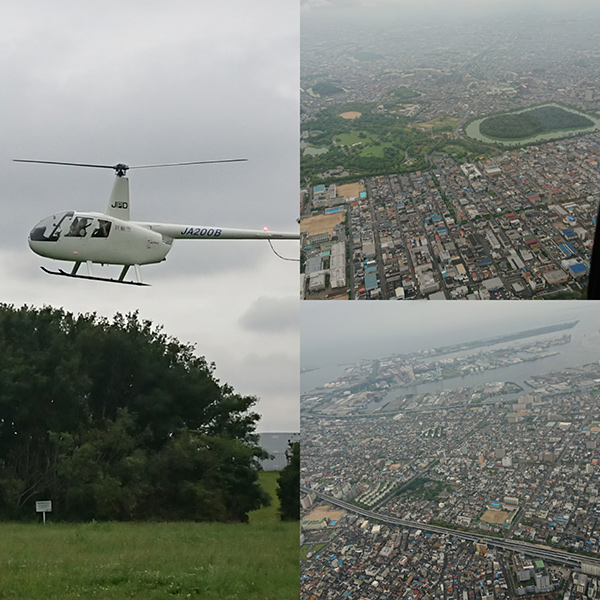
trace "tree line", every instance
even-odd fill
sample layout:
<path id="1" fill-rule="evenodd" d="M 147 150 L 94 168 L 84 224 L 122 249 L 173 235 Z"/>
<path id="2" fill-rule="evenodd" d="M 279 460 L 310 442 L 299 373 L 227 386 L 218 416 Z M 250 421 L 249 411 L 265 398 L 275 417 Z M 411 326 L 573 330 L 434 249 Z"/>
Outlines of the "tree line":
<path id="1" fill-rule="evenodd" d="M 247 513 L 269 503 L 269 499 L 258 483 L 259 462 L 268 455 L 260 446 L 255 428 L 260 416 L 251 410 L 258 398 L 237 394 L 229 385 L 220 383 L 214 376 L 215 365 L 196 355 L 193 346 L 183 344 L 137 314 L 117 315 L 111 320 L 93 314 L 76 316 L 61 309 L 47 307 L 40 309 L 0 305 L 0 519 L 35 519 L 35 501 L 51 499 L 57 520 L 191 520 L 248 521 Z"/>

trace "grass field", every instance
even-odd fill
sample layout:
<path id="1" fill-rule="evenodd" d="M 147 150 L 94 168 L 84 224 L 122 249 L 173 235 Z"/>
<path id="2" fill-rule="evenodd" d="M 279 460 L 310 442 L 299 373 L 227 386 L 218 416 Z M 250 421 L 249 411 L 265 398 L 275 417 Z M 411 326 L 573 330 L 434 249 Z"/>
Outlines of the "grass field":
<path id="1" fill-rule="evenodd" d="M 357 130 L 353 130 L 352 132 L 346 133 L 341 134 L 335 138 L 336 143 L 346 146 L 351 146 L 359 143 L 368 144 L 376 141 L 376 137 L 366 132 Z M 363 133 L 364 137 L 360 138 L 359 133 Z"/>
<path id="2" fill-rule="evenodd" d="M 384 157 L 384 150 L 386 147 L 393 148 L 393 144 L 385 142 L 377 146 L 370 146 L 364 149 L 360 154 L 362 156 L 367 156 Z"/>
<path id="3" fill-rule="evenodd" d="M 0 524 L 0 599 L 67 600 L 78 598 L 155 600 L 169 598 L 181 598 L 265 600 L 297 600 L 299 593 L 299 523 L 280 523 L 276 495 L 272 506 L 252 513 L 249 524 L 178 523 L 151 523 L 27 524 Z M 261 483 L 274 496 L 276 487 L 277 473 L 262 473 Z"/>
<path id="4" fill-rule="evenodd" d="M 415 124 L 414 127 L 424 130 L 428 130 L 446 126 L 452 127 L 454 130 L 458 125 L 460 121 L 459 119 L 446 116 L 441 116 L 436 118 L 429 121 Z"/>

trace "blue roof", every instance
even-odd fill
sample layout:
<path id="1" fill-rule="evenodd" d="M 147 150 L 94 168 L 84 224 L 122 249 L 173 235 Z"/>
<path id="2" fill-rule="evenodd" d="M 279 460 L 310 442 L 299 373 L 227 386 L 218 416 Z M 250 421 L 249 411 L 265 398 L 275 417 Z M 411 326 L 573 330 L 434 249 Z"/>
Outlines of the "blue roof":
<path id="1" fill-rule="evenodd" d="M 370 291 L 377 288 L 377 278 L 376 273 L 367 273 L 365 276 L 365 286 L 367 291 Z"/>
<path id="2" fill-rule="evenodd" d="M 567 256 L 574 254 L 575 254 L 575 250 L 574 249 L 570 244 L 566 243 L 565 244 L 561 244 L 559 245 L 559 249 Z"/>
<path id="3" fill-rule="evenodd" d="M 576 274 L 588 271 L 584 264 L 578 263 L 569 267 L 570 270 L 575 274 Z"/>

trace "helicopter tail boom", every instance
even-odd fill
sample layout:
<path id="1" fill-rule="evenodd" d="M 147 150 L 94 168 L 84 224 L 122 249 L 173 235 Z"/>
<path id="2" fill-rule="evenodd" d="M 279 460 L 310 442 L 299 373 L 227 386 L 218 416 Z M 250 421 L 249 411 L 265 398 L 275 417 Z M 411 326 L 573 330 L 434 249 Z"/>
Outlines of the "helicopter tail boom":
<path id="1" fill-rule="evenodd" d="M 136 223 L 136 225 L 142 226 L 157 232 L 171 239 L 281 239 L 296 240 L 300 239 L 299 233 L 279 232 L 270 231 L 266 228 L 263 230 L 251 230 L 227 228 L 156 223 Z"/>

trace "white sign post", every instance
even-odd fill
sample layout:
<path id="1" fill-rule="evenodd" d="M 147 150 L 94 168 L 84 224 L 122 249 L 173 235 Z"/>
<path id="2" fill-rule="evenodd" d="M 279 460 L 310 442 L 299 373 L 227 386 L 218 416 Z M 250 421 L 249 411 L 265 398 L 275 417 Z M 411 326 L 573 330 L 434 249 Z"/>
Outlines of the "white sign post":
<path id="1" fill-rule="evenodd" d="M 46 516 L 45 516 L 47 512 L 52 512 L 52 501 L 36 501 L 36 512 L 42 512 L 43 516 L 43 523 L 45 524 L 46 520 Z"/>

